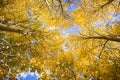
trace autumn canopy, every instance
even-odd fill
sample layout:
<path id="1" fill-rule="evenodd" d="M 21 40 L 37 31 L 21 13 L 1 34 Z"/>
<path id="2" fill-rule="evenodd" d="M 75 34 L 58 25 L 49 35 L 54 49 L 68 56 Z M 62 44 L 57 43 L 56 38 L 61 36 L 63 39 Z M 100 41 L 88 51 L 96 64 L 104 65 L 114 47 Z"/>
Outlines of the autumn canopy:
<path id="1" fill-rule="evenodd" d="M 7 80 L 15 80 L 17 74 L 19 77 L 21 73 L 27 71 L 29 67 L 34 71 L 37 70 L 40 75 L 39 80 L 120 80 L 120 0 L 0 0 L 0 80 L 7 78 Z"/>

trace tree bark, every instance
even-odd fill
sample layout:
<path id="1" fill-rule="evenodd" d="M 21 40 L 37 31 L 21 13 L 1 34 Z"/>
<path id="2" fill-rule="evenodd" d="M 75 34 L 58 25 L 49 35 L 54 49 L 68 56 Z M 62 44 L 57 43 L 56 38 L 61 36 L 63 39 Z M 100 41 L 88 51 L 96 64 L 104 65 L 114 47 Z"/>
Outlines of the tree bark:
<path id="1" fill-rule="evenodd" d="M 4 24 L 0 23 L 0 30 L 3 31 L 14 32 L 22 34 L 24 33 L 24 30 L 22 30 L 14 28 L 11 26 Z"/>
<path id="2" fill-rule="evenodd" d="M 90 36 L 92 37 L 87 37 L 83 39 L 102 39 L 112 41 L 116 42 L 120 42 L 120 38 L 114 37 L 102 36 Z"/>

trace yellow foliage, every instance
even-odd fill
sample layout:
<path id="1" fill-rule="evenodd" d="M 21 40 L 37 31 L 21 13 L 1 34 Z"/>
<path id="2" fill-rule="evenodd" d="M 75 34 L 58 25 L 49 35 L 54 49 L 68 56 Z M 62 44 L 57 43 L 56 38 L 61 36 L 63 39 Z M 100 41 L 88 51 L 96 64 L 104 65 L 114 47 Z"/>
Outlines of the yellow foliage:
<path id="1" fill-rule="evenodd" d="M 118 3 L 118 0 L 83 0 L 79 2 L 74 2 L 74 0 L 69 0 L 72 2 L 67 2 L 60 0 L 5 0 L 1 0 L 0 3 L 0 42 L 0 80 L 11 75 L 10 80 L 14 80 L 16 75 L 26 71 L 30 66 L 33 71 L 37 70 L 41 76 L 41 80 L 83 80 L 87 80 L 92 78 L 96 80 L 118 80 L 120 77 L 119 68 L 120 68 L 119 64 L 120 58 L 120 27 L 119 20 L 115 19 L 116 17 L 113 16 L 113 14 L 119 14 L 120 10 Z M 77 9 L 72 12 L 68 12 L 67 8 L 73 5 L 78 5 Z M 3 28 L 12 28 L 18 29 L 16 34 L 10 29 L 8 31 Z M 20 29 L 25 33 L 19 33 Z M 76 26 L 75 30 L 73 25 L 77 25 Z M 77 31 L 80 27 L 81 31 Z M 63 36 L 68 33 L 66 37 Z M 66 32 L 63 31 L 65 28 Z M 69 29 L 72 27 L 72 30 Z M 6 25 L 4 26 L 1 25 Z"/>

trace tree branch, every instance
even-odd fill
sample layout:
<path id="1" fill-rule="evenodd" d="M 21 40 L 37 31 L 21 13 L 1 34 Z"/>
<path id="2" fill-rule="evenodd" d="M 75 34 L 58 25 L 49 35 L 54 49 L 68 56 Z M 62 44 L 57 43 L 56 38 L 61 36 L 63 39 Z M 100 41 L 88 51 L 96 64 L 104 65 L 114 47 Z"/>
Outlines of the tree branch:
<path id="1" fill-rule="evenodd" d="M 3 31 L 14 32 L 22 34 L 24 33 L 24 30 L 22 30 L 14 28 L 11 26 L 4 24 L 0 23 L 0 30 Z"/>
<path id="2" fill-rule="evenodd" d="M 109 0 L 108 2 L 102 5 L 99 9 L 100 9 L 113 2 L 115 0 Z"/>
<path id="3" fill-rule="evenodd" d="M 120 42 L 120 38 L 114 37 L 102 36 L 90 36 L 92 37 L 87 37 L 83 39 L 101 39 L 110 41 L 119 42 Z"/>
<path id="4" fill-rule="evenodd" d="M 108 2 L 100 6 L 95 12 L 98 11 L 108 5 L 112 3 L 114 0 L 109 0 Z"/>

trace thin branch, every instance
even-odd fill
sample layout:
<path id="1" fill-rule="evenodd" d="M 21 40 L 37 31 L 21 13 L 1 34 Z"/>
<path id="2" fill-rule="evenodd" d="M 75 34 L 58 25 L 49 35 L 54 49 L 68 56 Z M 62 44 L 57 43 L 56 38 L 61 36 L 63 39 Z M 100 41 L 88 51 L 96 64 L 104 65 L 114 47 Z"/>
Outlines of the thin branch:
<path id="1" fill-rule="evenodd" d="M 50 5 L 48 0 L 45 0 L 45 2 L 49 10 L 50 12 L 51 10 Z"/>
<path id="2" fill-rule="evenodd" d="M 109 0 L 109 1 L 101 6 L 100 7 L 97 11 L 98 11 L 108 5 L 112 3 L 114 0 Z M 96 12 L 96 11 L 95 10 L 95 12 Z"/>
<path id="3" fill-rule="evenodd" d="M 107 40 L 116 42 L 120 42 L 120 38 L 114 37 L 102 36 L 90 36 L 92 37 L 87 37 L 82 39 L 99 39 L 102 40 L 100 39 Z"/>
<path id="4" fill-rule="evenodd" d="M 109 0 L 108 2 L 101 6 L 98 10 L 105 7 L 106 6 L 113 2 L 115 0 Z"/>
<path id="5" fill-rule="evenodd" d="M 106 40 L 105 43 L 104 43 L 102 48 L 99 54 L 100 57 L 102 53 L 105 48 L 105 47 L 109 40 Z"/>

